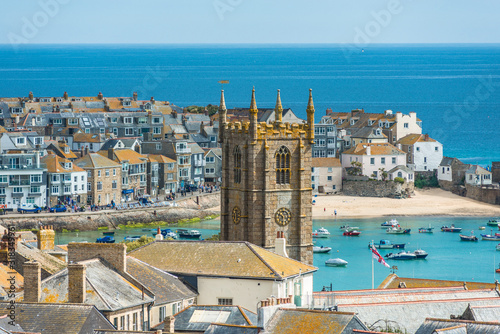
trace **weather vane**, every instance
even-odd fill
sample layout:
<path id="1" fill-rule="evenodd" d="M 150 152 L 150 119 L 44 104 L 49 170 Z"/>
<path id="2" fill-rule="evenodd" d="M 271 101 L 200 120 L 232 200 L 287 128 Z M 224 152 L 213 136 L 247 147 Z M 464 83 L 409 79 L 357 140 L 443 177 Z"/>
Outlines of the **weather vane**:
<path id="1" fill-rule="evenodd" d="M 217 82 L 221 84 L 221 88 L 223 91 L 223 85 L 225 84 L 229 84 L 229 80 L 221 80 Z"/>

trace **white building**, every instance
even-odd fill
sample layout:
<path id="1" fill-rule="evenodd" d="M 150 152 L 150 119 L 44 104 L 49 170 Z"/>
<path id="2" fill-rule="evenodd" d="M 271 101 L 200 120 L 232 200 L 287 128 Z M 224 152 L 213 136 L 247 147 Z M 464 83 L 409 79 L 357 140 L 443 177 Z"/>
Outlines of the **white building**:
<path id="1" fill-rule="evenodd" d="M 343 152 L 341 156 L 342 168 L 349 168 L 353 167 L 353 163 L 357 162 L 361 164 L 361 175 L 363 175 L 380 180 L 381 179 L 382 171 L 388 171 L 397 166 L 404 165 L 406 164 L 406 153 L 394 146 L 388 143 L 363 143 Z"/>
<path id="2" fill-rule="evenodd" d="M 46 204 L 46 174 L 47 170 L 44 165 L 40 163 L 40 156 L 38 151 L 33 153 L 20 153 L 4 154 L 0 155 L 0 208 L 16 211 L 19 205 L 24 204 L 34 204 L 43 208 Z"/>
<path id="3" fill-rule="evenodd" d="M 419 134 L 410 134 L 397 141 L 397 146 L 407 153 L 407 166 L 416 171 L 432 171 L 438 168 L 443 158 L 443 145 L 437 141 L 431 138 L 426 133 L 425 135 Z"/>
<path id="4" fill-rule="evenodd" d="M 195 288 L 198 292 L 197 305 L 238 305 L 256 313 L 260 301 L 272 296 L 279 298 L 292 297 L 296 305 L 302 307 L 309 307 L 308 303 L 312 302 L 313 282 L 313 274 L 317 268 L 277 254 L 247 242 L 173 241 L 157 241 L 148 245 L 130 252 L 128 255 L 157 268 L 175 275 Z M 280 254 L 284 253 L 285 244 L 283 238 L 277 238 L 278 249 L 275 251 Z"/>
<path id="5" fill-rule="evenodd" d="M 409 168 L 405 166 L 397 166 L 387 172 L 388 174 L 388 179 L 391 180 L 395 180 L 396 176 L 403 179 L 407 182 L 414 182 L 414 171 Z"/>
<path id="6" fill-rule="evenodd" d="M 477 186 L 487 185 L 491 185 L 492 183 L 492 173 L 481 167 L 477 165 L 474 165 L 468 169 L 465 173 L 465 183 Z"/>
<path id="7" fill-rule="evenodd" d="M 342 167 L 339 158 L 312 158 L 312 183 L 313 193 L 325 193 L 327 194 L 332 193 L 334 194 L 340 192 L 342 188 Z"/>

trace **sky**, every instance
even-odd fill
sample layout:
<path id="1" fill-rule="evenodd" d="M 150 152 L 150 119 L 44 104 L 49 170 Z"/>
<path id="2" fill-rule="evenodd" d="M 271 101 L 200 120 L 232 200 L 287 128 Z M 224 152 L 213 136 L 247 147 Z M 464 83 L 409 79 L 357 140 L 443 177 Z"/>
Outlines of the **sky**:
<path id="1" fill-rule="evenodd" d="M 3 15 L 0 21 L 0 44 L 107 43 L 161 44 L 180 43 L 344 43 L 352 44 L 375 43 L 500 43 L 500 21 L 497 16 L 500 11 L 500 1 L 487 0 L 308 0 L 131 0 L 19 0 L 15 1 L 2 1 L 0 8 Z"/>

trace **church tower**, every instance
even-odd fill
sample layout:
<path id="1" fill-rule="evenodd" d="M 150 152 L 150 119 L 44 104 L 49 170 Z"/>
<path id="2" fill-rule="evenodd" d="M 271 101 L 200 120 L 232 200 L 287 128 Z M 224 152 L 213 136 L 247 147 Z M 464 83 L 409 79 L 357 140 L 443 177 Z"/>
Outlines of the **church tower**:
<path id="1" fill-rule="evenodd" d="M 273 124 L 258 121 L 258 111 L 253 88 L 250 106 L 248 122 L 226 122 L 227 114 L 223 90 L 219 110 L 219 136 L 222 149 L 221 226 L 221 241 L 247 241 L 267 249 L 273 249 L 277 232 L 283 232 L 287 242 L 287 252 L 290 257 L 309 264 L 313 264 L 312 239 L 312 198 L 311 175 L 312 146 L 314 142 L 314 108 L 311 89 L 309 93 L 309 100 L 307 108 L 307 122 L 299 124 L 283 123 L 281 97 L 278 89 L 275 111 L 275 120 Z"/>

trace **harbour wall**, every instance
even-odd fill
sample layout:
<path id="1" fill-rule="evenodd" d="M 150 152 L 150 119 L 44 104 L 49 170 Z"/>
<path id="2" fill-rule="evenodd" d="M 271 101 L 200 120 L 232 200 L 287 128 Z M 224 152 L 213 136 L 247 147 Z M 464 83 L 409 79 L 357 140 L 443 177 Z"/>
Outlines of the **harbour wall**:
<path id="1" fill-rule="evenodd" d="M 121 211 L 117 210 L 105 210 L 94 212 L 64 213 L 47 213 L 23 215 L 8 215 L 0 216 L 0 225 L 6 226 L 10 224 L 15 226 L 17 230 L 24 229 L 34 229 L 39 228 L 39 225 L 52 225 L 55 231 L 70 230 L 78 230 L 83 231 L 96 230 L 100 227 L 106 227 L 113 229 L 121 225 L 126 225 L 132 223 L 175 222 L 183 219 L 202 218 L 220 213 L 220 193 L 213 193 L 176 200 L 178 206 L 134 209 Z"/>
<path id="2" fill-rule="evenodd" d="M 410 194 L 414 192 L 414 187 L 413 183 L 406 183 L 402 184 L 397 182 L 391 181 L 376 181 L 378 180 L 360 181 L 344 180 L 343 185 L 343 194 L 349 196 L 374 197 L 395 197 L 410 193 Z"/>
<path id="3" fill-rule="evenodd" d="M 500 188 L 490 188 L 478 187 L 466 184 L 465 187 L 465 196 L 472 199 L 487 203 L 496 205 L 500 205 Z"/>

